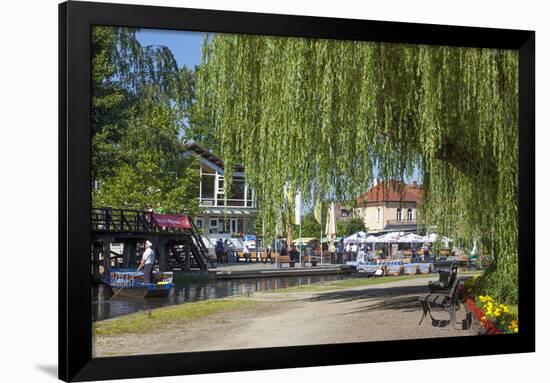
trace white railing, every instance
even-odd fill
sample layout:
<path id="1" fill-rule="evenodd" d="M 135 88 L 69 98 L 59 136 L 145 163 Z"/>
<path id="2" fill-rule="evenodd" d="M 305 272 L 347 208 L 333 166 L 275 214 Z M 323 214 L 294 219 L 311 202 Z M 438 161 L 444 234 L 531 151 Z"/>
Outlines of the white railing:
<path id="1" fill-rule="evenodd" d="M 256 201 L 252 200 L 238 199 L 226 199 L 228 200 L 209 198 L 199 198 L 199 203 L 200 207 L 235 207 L 252 208 L 256 208 Z"/>

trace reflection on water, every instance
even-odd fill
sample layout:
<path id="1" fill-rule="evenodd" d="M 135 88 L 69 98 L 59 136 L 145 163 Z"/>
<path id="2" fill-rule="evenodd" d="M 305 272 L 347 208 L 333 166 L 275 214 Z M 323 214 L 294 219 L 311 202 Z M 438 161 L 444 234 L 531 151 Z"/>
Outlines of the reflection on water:
<path id="1" fill-rule="evenodd" d="M 167 298 L 135 298 L 116 295 L 113 300 L 108 301 L 112 294 L 108 287 L 101 285 L 93 288 L 92 295 L 92 310 L 93 320 L 103 320 L 139 311 L 178 304 L 245 294 L 249 292 L 263 291 L 309 284 L 351 278 L 346 275 L 298 276 L 264 278 L 248 279 L 220 280 L 209 280 L 197 282 L 180 282 L 175 277 L 175 287 Z"/>

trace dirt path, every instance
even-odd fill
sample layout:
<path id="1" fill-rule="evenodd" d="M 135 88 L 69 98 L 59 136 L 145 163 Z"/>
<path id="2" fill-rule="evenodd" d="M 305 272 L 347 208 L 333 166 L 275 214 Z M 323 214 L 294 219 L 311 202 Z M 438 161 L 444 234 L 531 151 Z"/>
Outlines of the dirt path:
<path id="1" fill-rule="evenodd" d="M 177 327 L 167 328 L 141 336 L 95 337 L 94 356 L 200 351 L 213 350 L 323 344 L 349 342 L 475 335 L 474 331 L 450 330 L 435 328 L 427 321 L 418 327 L 422 312 L 417 296 L 427 291 L 427 279 L 413 279 L 343 290 L 313 293 L 288 292 L 280 293 L 257 293 L 252 297 L 257 304 L 215 314 Z M 464 311 L 457 313 L 457 319 L 464 319 Z"/>

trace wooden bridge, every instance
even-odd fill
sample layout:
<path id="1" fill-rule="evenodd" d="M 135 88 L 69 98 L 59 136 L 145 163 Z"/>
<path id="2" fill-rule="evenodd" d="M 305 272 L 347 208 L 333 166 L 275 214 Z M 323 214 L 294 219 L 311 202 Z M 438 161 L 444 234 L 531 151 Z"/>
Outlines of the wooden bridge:
<path id="1" fill-rule="evenodd" d="M 191 217 L 184 215 L 168 215 L 145 211 L 107 208 L 92 209 L 91 219 L 92 229 L 92 269 L 94 280 L 101 280 L 101 271 L 106 272 L 112 267 L 132 268 L 137 267 L 138 257 L 144 250 L 145 241 L 149 240 L 153 246 L 161 271 L 198 269 L 205 270 L 209 267 L 215 267 L 208 255 L 208 251 Z M 122 244 L 122 252 L 114 251 L 113 244 Z"/>

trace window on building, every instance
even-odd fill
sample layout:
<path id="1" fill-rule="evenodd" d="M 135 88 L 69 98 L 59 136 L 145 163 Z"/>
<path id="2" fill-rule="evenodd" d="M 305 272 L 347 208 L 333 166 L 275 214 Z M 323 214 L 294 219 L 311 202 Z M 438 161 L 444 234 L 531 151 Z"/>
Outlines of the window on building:
<path id="1" fill-rule="evenodd" d="M 208 229 L 210 234 L 218 234 L 218 220 L 216 219 L 210 219 L 209 222 L 209 227 Z"/>
<path id="2" fill-rule="evenodd" d="M 381 210 L 381 208 L 377 208 L 376 217 L 376 222 L 380 222 Z"/>
<path id="3" fill-rule="evenodd" d="M 230 206 L 244 206 L 245 198 L 245 184 L 244 179 L 237 179 L 239 178 L 233 180 L 229 194 L 228 192 L 227 200 L 228 198 L 227 204 Z"/>
<path id="4" fill-rule="evenodd" d="M 412 221 L 413 219 L 413 213 L 412 208 L 408 208 L 407 213 L 407 221 Z"/>
<path id="5" fill-rule="evenodd" d="M 399 208 L 397 210 L 396 216 L 397 215 L 396 219 L 398 220 L 396 221 L 401 221 L 402 219 L 402 210 L 403 209 Z"/>
<path id="6" fill-rule="evenodd" d="M 216 176 L 203 174 L 201 177 L 201 199 L 213 199 L 214 197 L 215 181 L 215 177 Z"/>
<path id="7" fill-rule="evenodd" d="M 349 211 L 346 209 L 341 209 L 341 217 L 348 217 L 349 215 Z"/>
<path id="8" fill-rule="evenodd" d="M 218 218 L 218 232 L 219 234 L 230 233 L 230 219 L 228 218 Z"/>
<path id="9" fill-rule="evenodd" d="M 247 185 L 247 187 L 246 185 L 247 191 L 246 206 L 249 207 L 253 207 L 253 202 L 254 197 L 253 195 L 253 191 L 251 187 Z"/>
<path id="10" fill-rule="evenodd" d="M 241 234 L 241 236 L 244 232 L 244 219 L 242 218 L 232 218 L 231 221 L 231 234 L 233 235 L 237 234 Z"/>
<path id="11" fill-rule="evenodd" d="M 199 228 L 203 228 L 203 219 L 201 218 L 197 218 L 195 221 L 196 226 Z"/>

